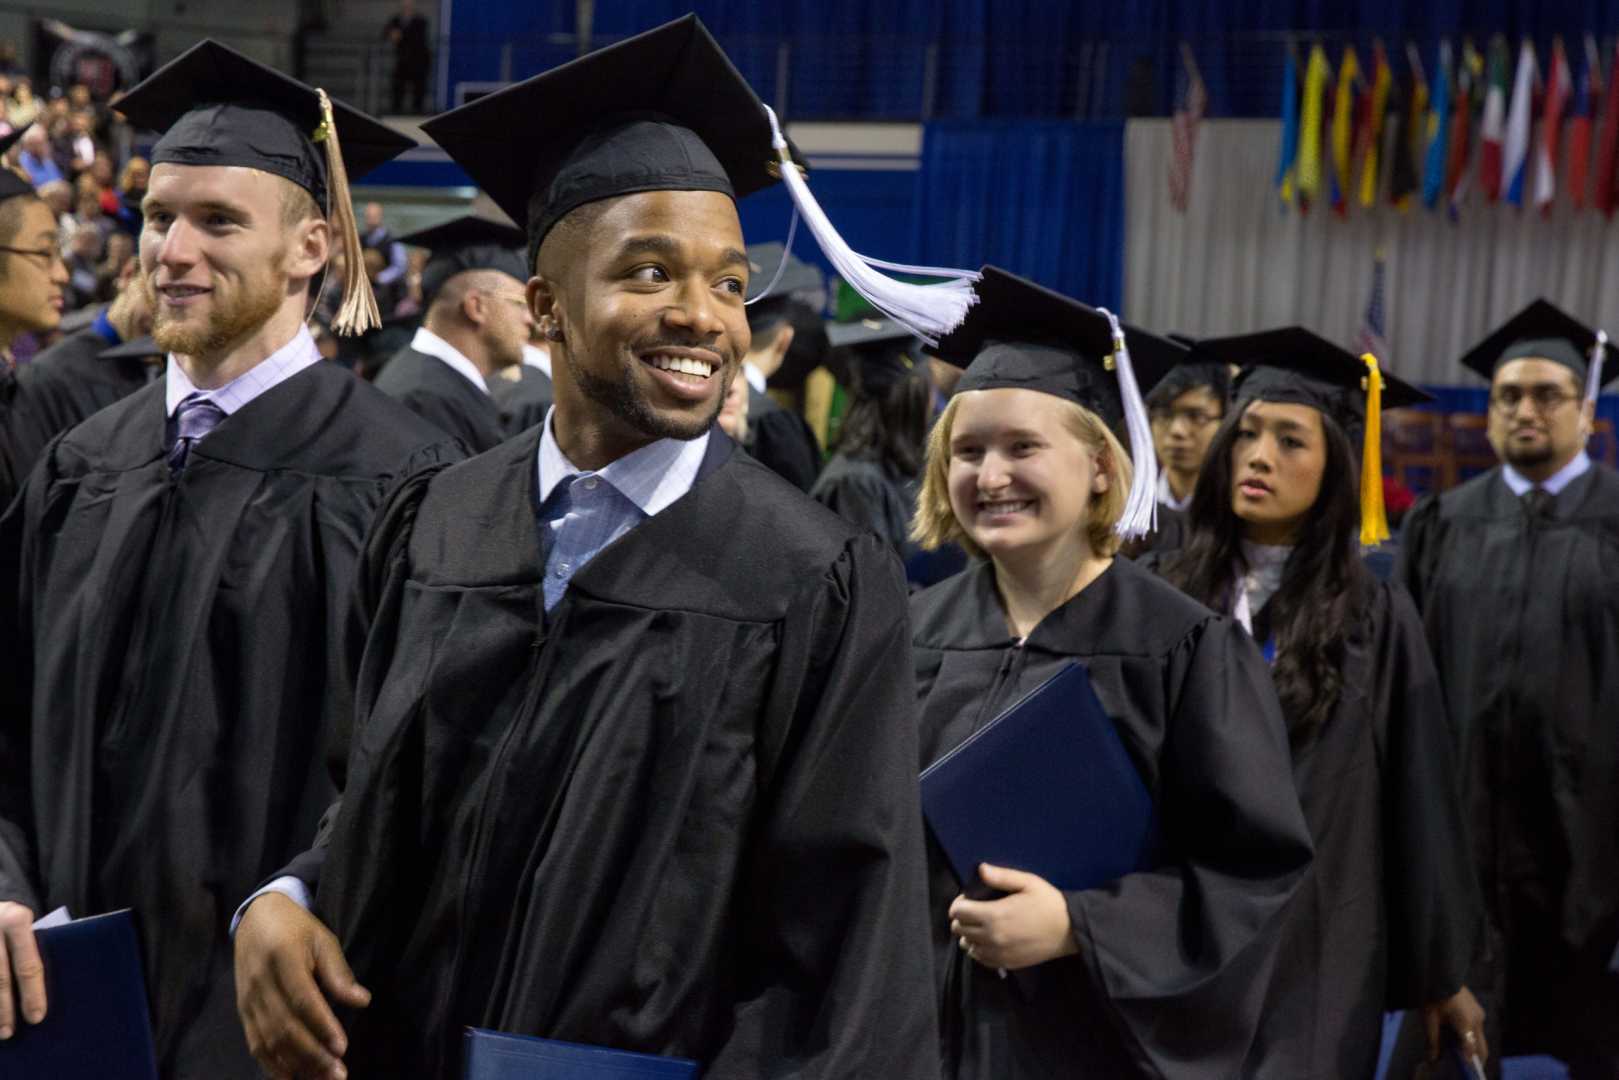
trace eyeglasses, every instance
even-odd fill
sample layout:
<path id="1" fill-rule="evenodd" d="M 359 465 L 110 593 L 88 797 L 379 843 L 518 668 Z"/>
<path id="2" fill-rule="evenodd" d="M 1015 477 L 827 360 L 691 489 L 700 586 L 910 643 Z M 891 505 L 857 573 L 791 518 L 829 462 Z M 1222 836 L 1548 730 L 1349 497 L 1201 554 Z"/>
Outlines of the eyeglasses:
<path id="1" fill-rule="evenodd" d="M 1575 400 L 1577 396 L 1565 392 L 1553 386 L 1534 387 L 1527 392 L 1516 386 L 1504 386 L 1491 393 L 1490 406 L 1501 413 L 1513 413 L 1527 397 L 1536 412 L 1544 414 L 1555 411 L 1568 402 Z"/>
<path id="2" fill-rule="evenodd" d="M 52 266 L 59 263 L 65 266 L 65 260 L 60 251 L 54 248 L 31 249 L 5 245 L 0 245 L 0 252 L 6 252 L 26 257 L 43 269 L 49 270 Z"/>
<path id="3" fill-rule="evenodd" d="M 1220 421 L 1223 416 L 1208 410 L 1194 407 L 1181 409 L 1169 408 L 1160 408 L 1149 410 L 1150 421 L 1154 424 L 1168 426 L 1179 420 L 1183 420 L 1192 428 L 1202 428 Z"/>
<path id="4" fill-rule="evenodd" d="M 515 296 L 492 291 L 480 290 L 486 295 L 496 299 L 505 301 L 525 310 L 528 310 L 528 302 L 526 296 Z"/>

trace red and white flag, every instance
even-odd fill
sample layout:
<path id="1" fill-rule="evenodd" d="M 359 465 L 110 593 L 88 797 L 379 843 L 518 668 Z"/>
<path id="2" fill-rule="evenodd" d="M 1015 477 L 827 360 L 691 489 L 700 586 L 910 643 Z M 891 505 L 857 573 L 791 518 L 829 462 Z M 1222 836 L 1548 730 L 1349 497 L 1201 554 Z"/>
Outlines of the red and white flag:
<path id="1" fill-rule="evenodd" d="M 1170 164 L 1169 183 L 1170 200 L 1175 209 L 1183 213 L 1187 210 L 1193 168 L 1197 127 L 1203 116 L 1207 103 L 1206 89 L 1194 57 L 1188 44 L 1182 41 L 1180 48 L 1184 66 L 1184 86 L 1176 105 L 1172 119 L 1173 156 Z"/>
<path id="2" fill-rule="evenodd" d="M 1545 85 L 1542 129 L 1536 156 L 1534 204 L 1543 214 L 1549 213 L 1556 194 L 1556 167 L 1558 146 L 1564 111 L 1571 93 L 1571 77 L 1562 39 L 1558 37 L 1554 40 L 1553 54 Z"/>

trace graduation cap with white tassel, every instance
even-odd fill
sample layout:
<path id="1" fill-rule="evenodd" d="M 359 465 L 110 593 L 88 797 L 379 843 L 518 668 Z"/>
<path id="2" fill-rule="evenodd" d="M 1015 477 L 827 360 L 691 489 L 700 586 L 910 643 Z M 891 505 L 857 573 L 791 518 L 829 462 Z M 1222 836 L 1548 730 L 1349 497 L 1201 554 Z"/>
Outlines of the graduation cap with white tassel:
<path id="1" fill-rule="evenodd" d="M 996 267 L 984 266 L 974 290 L 978 298 L 958 328 L 938 340 L 938 356 L 966 368 L 956 392 L 1014 387 L 1051 394 L 1083 406 L 1111 426 L 1125 424 L 1133 466 L 1132 484 L 1115 533 L 1126 539 L 1143 536 L 1155 527 L 1158 470 L 1144 396 L 1190 351 L 1176 342 L 1122 323 L 1109 309 L 1093 308 Z"/>

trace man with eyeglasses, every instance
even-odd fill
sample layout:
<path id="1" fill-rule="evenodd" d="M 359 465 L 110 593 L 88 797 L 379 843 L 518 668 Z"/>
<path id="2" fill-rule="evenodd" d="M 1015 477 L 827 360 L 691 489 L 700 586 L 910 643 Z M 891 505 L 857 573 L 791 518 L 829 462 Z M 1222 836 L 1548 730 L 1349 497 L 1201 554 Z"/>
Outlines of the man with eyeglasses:
<path id="1" fill-rule="evenodd" d="M 1488 434 L 1501 466 L 1416 506 L 1407 522 L 1399 572 L 1423 614 L 1449 707 L 1475 858 L 1490 920 L 1484 952 L 1470 982 L 1489 1012 L 1488 1044 L 1508 1055 L 1549 1052 L 1569 1063 L 1574 1078 L 1619 1076 L 1619 714 L 1619 475 L 1586 455 L 1597 389 L 1619 372 L 1619 349 L 1546 301 L 1537 301 L 1482 341 L 1461 362 L 1491 381 Z"/>
<path id="2" fill-rule="evenodd" d="M 501 410 L 492 397 L 491 380 L 523 361 L 523 349 L 534 329 L 526 298 L 525 235 L 515 226 L 468 215 L 402 238 L 402 244 L 429 249 L 432 255 L 422 271 L 422 297 L 427 313 L 410 344 L 391 357 L 376 379 L 376 386 L 478 454 L 502 442 L 506 433 Z"/>
<path id="3" fill-rule="evenodd" d="M 1155 387 L 1147 399 L 1156 454 L 1161 467 L 1157 499 L 1161 505 L 1181 513 L 1188 508 L 1201 466 L 1214 434 L 1225 414 L 1231 380 L 1229 368 L 1223 363 L 1195 362 L 1178 365 Z"/>
<path id="4" fill-rule="evenodd" d="M 8 435 L 12 427 L 10 414 L 16 390 L 12 343 L 24 332 L 42 333 L 57 329 L 64 309 L 68 272 L 57 244 L 57 222 L 49 206 L 44 203 L 24 176 L 0 167 L 0 512 L 8 505 L 23 477 Z M 29 128 L 25 127 L 0 140 L 0 155 L 4 154 Z"/>

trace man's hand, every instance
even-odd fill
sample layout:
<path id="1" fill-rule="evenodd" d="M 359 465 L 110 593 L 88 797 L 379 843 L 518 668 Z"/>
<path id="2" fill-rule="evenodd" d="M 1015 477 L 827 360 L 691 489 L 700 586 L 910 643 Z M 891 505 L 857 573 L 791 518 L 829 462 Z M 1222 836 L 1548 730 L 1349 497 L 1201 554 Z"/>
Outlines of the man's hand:
<path id="1" fill-rule="evenodd" d="M 1427 1039 L 1428 1062 L 1437 1062 L 1441 1051 L 1441 1026 L 1448 1026 L 1454 1031 L 1464 1060 L 1471 1061 L 1475 1056 L 1480 1064 L 1488 1060 L 1489 1051 L 1484 1032 L 1485 1011 L 1468 988 L 1464 986 L 1453 996 L 1441 1002 L 1433 1003 L 1422 1007 Z"/>
<path id="2" fill-rule="evenodd" d="M 30 1024 L 37 1024 L 46 1017 L 47 1005 L 43 966 L 33 931 L 34 913 L 26 906 L 13 902 L 0 902 L 0 1040 L 9 1039 L 16 1030 L 17 1001 L 23 1018 Z"/>
<path id="3" fill-rule="evenodd" d="M 335 936 L 315 917 L 283 894 L 267 893 L 248 905 L 235 934 L 235 975 L 238 1009 L 250 1051 L 267 1073 L 278 1080 L 314 1076 L 343 1080 L 348 1075 L 341 1059 L 347 1048 L 346 1036 L 326 1000 L 361 1009 L 370 1002 L 370 992 L 356 982 Z"/>
<path id="4" fill-rule="evenodd" d="M 979 875 L 987 886 L 1010 894 L 994 901 L 974 901 L 959 895 L 949 908 L 952 934 L 974 960 L 990 968 L 1017 970 L 1079 952 L 1072 930 L 1066 899 L 1062 893 L 1038 875 L 982 864 Z"/>

